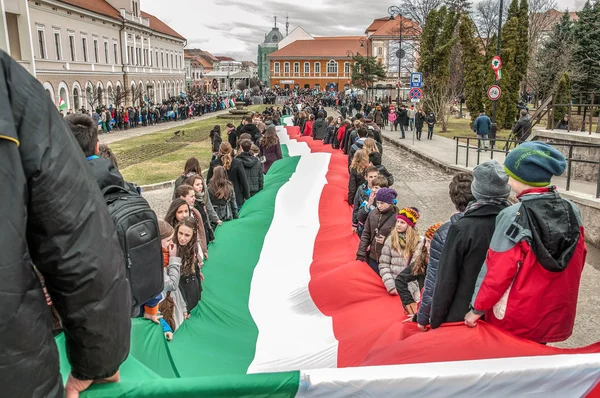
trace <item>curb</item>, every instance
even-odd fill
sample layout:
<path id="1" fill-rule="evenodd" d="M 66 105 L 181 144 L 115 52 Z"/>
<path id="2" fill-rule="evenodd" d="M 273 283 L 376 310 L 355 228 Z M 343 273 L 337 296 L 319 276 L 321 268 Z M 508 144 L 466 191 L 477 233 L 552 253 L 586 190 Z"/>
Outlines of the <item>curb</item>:
<path id="1" fill-rule="evenodd" d="M 444 162 L 436 159 L 403 143 L 396 139 L 391 138 L 385 135 L 386 134 L 381 134 L 383 139 L 389 143 L 410 153 L 413 154 L 421 159 L 430 163 L 442 169 L 448 173 L 452 174 L 465 171 L 473 171 L 469 168 L 456 165 L 451 165 Z"/>
<path id="2" fill-rule="evenodd" d="M 149 185 L 141 186 L 139 187 L 141 188 L 142 192 L 146 192 L 151 191 L 162 189 L 173 187 L 175 180 L 171 180 L 173 181 L 170 181 L 159 183 Z"/>

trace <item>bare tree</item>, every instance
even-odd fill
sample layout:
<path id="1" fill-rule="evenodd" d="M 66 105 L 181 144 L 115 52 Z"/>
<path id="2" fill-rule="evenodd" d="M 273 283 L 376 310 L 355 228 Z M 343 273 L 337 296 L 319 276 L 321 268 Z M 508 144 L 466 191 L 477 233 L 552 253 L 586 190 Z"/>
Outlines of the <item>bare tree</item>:
<path id="1" fill-rule="evenodd" d="M 123 88 L 119 86 L 117 86 L 116 90 L 114 89 L 110 91 L 109 92 L 109 102 L 117 107 L 119 107 L 125 103 L 126 99 L 129 94 L 129 90 L 127 88 Z"/>
<path id="2" fill-rule="evenodd" d="M 431 10 L 439 8 L 440 6 L 444 4 L 444 0 L 401 0 L 400 7 L 403 15 L 411 19 L 419 24 L 421 28 L 425 25 L 425 21 Z"/>
<path id="3" fill-rule="evenodd" d="M 489 48 L 494 44 L 489 42 L 493 35 L 497 34 L 500 5 L 499 0 L 483 0 L 475 5 L 475 9 L 472 18 L 474 22 L 480 39 L 482 43 L 482 46 L 485 50 L 486 55 Z"/>
<path id="4" fill-rule="evenodd" d="M 529 24 L 529 44 L 532 51 L 536 50 L 545 32 L 550 31 L 555 23 L 559 22 L 562 14 L 548 12 L 555 9 L 558 3 L 554 0 L 528 0 L 529 6 L 529 13 L 530 17 Z"/>
<path id="5" fill-rule="evenodd" d="M 86 88 L 85 93 L 85 97 L 88 104 L 91 108 L 93 112 L 96 108 L 96 107 L 99 102 L 99 91 L 97 87 L 92 85 L 88 85 Z"/>
<path id="6" fill-rule="evenodd" d="M 250 81 L 249 87 L 252 88 L 259 86 L 259 80 L 256 78 L 251 78 Z"/>
<path id="7" fill-rule="evenodd" d="M 145 91 L 143 87 L 144 86 L 132 85 L 130 91 L 133 106 L 141 106 L 144 100 Z"/>
<path id="8" fill-rule="evenodd" d="M 239 81 L 236 87 L 238 90 L 243 91 L 247 88 L 247 85 L 245 80 L 240 80 L 242 81 Z"/>

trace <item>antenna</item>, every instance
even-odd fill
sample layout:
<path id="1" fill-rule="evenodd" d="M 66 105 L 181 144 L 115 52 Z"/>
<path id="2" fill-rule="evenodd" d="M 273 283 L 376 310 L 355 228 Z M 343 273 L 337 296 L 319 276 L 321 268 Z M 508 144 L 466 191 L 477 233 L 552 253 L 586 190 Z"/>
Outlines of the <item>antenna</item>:
<path id="1" fill-rule="evenodd" d="M 275 13 L 274 18 L 274 27 L 277 28 L 277 16 Z"/>
<path id="2" fill-rule="evenodd" d="M 287 12 L 286 15 L 286 37 L 289 33 L 289 18 Z"/>

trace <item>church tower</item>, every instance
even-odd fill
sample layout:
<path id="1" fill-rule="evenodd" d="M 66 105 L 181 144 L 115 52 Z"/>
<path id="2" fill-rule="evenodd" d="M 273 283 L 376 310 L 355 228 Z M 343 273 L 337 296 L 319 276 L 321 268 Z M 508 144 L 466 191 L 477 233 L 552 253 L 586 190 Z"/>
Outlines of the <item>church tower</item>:
<path id="1" fill-rule="evenodd" d="M 277 26 L 277 17 L 275 14 L 274 19 L 274 25 L 271 31 L 265 35 L 265 39 L 264 42 L 258 45 L 258 55 L 257 59 L 259 80 L 266 86 L 269 87 L 270 71 L 270 65 L 268 55 L 278 50 L 278 44 L 284 37 Z M 288 29 L 287 22 L 286 24 L 286 30 Z"/>

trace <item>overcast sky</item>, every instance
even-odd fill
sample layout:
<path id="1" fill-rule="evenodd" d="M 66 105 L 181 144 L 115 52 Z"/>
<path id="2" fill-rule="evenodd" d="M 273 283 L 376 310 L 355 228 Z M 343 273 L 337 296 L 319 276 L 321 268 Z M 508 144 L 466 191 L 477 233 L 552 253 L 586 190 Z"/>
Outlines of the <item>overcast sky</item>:
<path id="1" fill-rule="evenodd" d="M 189 40 L 187 48 L 200 48 L 216 55 L 230 56 L 238 60 L 251 60 L 256 62 L 257 44 L 264 42 L 264 35 L 270 31 L 273 26 L 273 16 L 277 13 L 279 30 L 285 35 L 285 14 L 289 14 L 290 32 L 297 26 L 301 26 L 309 33 L 316 36 L 361 35 L 374 18 L 386 16 L 390 2 L 382 0 L 346 0 L 339 2 L 328 0 L 141 0 L 141 9 L 160 18 Z M 572 8 L 577 4 L 583 4 L 584 0 L 557 0 L 559 9 Z"/>

